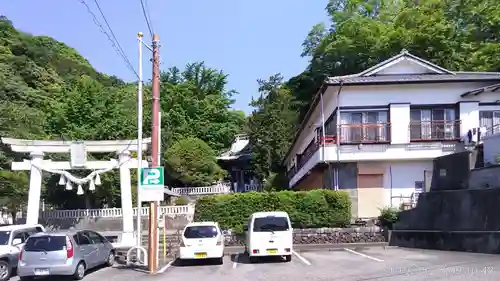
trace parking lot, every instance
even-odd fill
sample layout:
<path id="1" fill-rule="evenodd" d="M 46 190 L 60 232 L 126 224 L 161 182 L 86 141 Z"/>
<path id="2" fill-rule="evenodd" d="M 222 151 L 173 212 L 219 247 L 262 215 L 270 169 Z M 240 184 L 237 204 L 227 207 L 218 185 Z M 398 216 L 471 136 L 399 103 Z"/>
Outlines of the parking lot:
<path id="1" fill-rule="evenodd" d="M 174 281 L 189 280 L 221 281 L 248 280 L 285 280 L 290 281 L 299 280 L 303 281 L 336 280 L 460 280 L 500 280 L 500 256 L 470 253 L 435 251 L 412 249 L 374 247 L 368 248 L 341 249 L 333 251 L 320 251 L 295 253 L 290 263 L 277 260 L 264 260 L 255 264 L 249 263 L 248 257 L 243 254 L 235 254 L 226 256 L 223 265 L 196 263 L 183 266 L 174 263 L 164 274 L 153 278 L 157 280 L 170 280 Z"/>
<path id="2" fill-rule="evenodd" d="M 128 268 L 125 268 L 117 265 L 111 268 L 105 267 L 97 268 L 93 270 L 90 270 L 84 278 L 83 281 L 136 281 L 149 280 L 153 277 L 160 277 L 158 276 L 150 276 L 146 273 Z M 40 279 L 42 280 L 51 281 L 55 281 L 72 280 L 69 278 L 64 279 L 60 277 L 52 277 L 50 278 Z M 19 281 L 19 277 L 15 276 L 8 281 Z"/>

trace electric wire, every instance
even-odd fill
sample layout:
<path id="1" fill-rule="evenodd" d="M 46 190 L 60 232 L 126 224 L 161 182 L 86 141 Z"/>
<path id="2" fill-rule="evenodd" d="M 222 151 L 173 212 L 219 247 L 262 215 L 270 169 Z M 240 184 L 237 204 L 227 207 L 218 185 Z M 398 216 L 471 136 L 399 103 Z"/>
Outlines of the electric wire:
<path id="1" fill-rule="evenodd" d="M 102 33 L 106 35 L 112 46 L 118 54 L 120 56 L 121 56 L 124 61 L 131 72 L 133 72 L 136 77 L 139 78 L 139 76 L 128 58 L 125 54 L 114 33 L 106 19 L 97 1 L 98 0 L 94 0 L 95 3 L 98 8 L 112 35 L 111 37 L 99 21 L 96 16 L 92 11 L 92 10 L 89 6 L 85 1 L 86 0 L 79 0 L 86 8 L 88 13 L 92 16 L 94 23 L 99 28 Z"/>
<path id="2" fill-rule="evenodd" d="M 152 23 L 150 17 L 149 8 L 148 10 L 147 0 L 140 0 L 141 5 L 144 17 L 150 33 L 151 38 L 153 38 L 153 32 L 154 34 Z"/>

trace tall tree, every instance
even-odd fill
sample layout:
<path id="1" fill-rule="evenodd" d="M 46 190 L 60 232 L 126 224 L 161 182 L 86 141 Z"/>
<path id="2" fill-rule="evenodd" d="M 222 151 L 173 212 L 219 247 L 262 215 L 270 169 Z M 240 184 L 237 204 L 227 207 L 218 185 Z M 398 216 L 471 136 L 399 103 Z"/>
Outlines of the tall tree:
<path id="1" fill-rule="evenodd" d="M 289 147 L 294 136 L 294 131 L 297 123 L 296 102 L 290 91 L 287 87 L 282 85 L 283 77 L 279 74 L 271 76 L 268 80 L 258 80 L 259 86 L 260 97 L 252 101 L 251 106 L 256 107 L 249 119 L 248 124 L 249 134 L 252 152 L 254 172 L 262 179 L 269 179 L 272 173 L 282 173 L 286 172 L 282 164 L 282 161 Z"/>

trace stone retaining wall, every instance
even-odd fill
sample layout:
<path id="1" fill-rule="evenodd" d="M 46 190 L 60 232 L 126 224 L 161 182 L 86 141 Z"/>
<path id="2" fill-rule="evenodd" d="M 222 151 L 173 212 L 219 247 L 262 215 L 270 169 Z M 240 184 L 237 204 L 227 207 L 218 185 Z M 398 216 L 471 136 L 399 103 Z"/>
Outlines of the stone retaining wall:
<path id="1" fill-rule="evenodd" d="M 293 234 L 294 244 L 328 244 L 351 243 L 363 243 L 386 242 L 384 234 L 379 227 L 355 227 L 351 228 L 328 228 L 306 229 L 294 229 Z M 225 246 L 240 246 L 244 245 L 244 236 L 237 234 L 229 234 L 225 236 Z"/>

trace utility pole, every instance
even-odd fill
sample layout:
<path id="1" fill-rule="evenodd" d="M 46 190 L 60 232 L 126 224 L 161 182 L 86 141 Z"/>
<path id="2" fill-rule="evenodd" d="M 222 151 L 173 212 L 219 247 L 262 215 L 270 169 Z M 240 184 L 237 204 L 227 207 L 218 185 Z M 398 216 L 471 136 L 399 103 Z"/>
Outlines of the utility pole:
<path id="1" fill-rule="evenodd" d="M 142 49 L 143 42 L 142 41 L 143 33 L 139 32 L 137 36 L 138 36 L 139 51 L 138 72 L 139 77 L 138 86 L 138 107 L 137 111 L 138 133 L 138 145 L 137 158 L 138 162 L 137 169 L 137 214 L 136 222 L 137 234 L 136 241 L 137 247 L 140 247 L 142 243 L 141 212 L 142 207 L 140 195 L 140 175 L 141 173 L 143 156 L 142 152 L 143 140 L 142 142 L 143 132 L 143 83 L 142 56 L 143 58 Z M 137 260 L 140 261 L 141 251 L 137 248 Z"/>
<path id="2" fill-rule="evenodd" d="M 159 64 L 159 38 L 157 34 L 154 34 L 152 43 L 153 53 L 152 87 L 153 104 L 152 111 L 152 167 L 159 167 L 160 162 L 159 155 L 159 138 L 160 123 L 159 125 L 160 105 Z M 154 201 L 150 203 L 149 222 L 149 232 L 148 255 L 148 269 L 151 274 L 155 274 L 157 272 L 158 260 L 157 261 L 158 242 L 157 232 L 158 226 L 158 202 Z"/>

